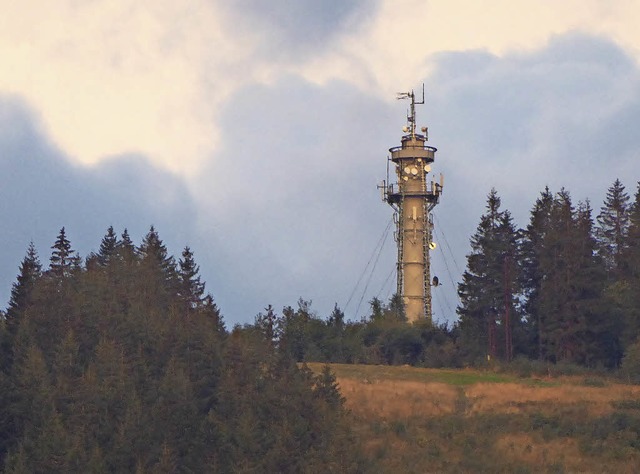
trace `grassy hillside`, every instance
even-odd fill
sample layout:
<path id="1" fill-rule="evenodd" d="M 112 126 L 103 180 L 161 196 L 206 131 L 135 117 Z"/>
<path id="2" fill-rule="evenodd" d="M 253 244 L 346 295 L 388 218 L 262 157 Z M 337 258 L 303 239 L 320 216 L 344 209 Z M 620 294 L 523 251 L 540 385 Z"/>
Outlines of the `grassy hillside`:
<path id="1" fill-rule="evenodd" d="M 331 366 L 335 373 L 347 406 L 351 410 L 356 430 L 368 454 L 375 459 L 381 472 L 606 472 L 629 473 L 640 472 L 640 386 L 624 385 L 598 377 L 580 376 L 553 378 L 527 378 L 469 370 L 441 370 L 404 367 L 348 365 L 335 364 Z M 313 371 L 320 371 L 322 364 L 309 364 Z"/>

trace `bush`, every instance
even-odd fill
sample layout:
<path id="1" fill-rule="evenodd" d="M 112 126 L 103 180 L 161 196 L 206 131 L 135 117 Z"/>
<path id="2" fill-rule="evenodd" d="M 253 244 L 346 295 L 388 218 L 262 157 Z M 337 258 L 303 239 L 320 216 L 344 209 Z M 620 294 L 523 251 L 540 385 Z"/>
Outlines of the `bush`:
<path id="1" fill-rule="evenodd" d="M 608 385 L 608 383 L 602 378 L 600 377 L 588 376 L 583 379 L 582 384 L 583 386 L 592 387 L 604 387 Z"/>
<path id="2" fill-rule="evenodd" d="M 549 369 L 549 363 L 545 361 L 530 359 L 523 355 L 519 355 L 508 363 L 501 366 L 501 372 L 515 375 L 522 378 L 528 378 L 534 376 L 548 376 L 550 372 Z"/>
<path id="3" fill-rule="evenodd" d="M 432 368 L 442 368 L 446 367 L 451 368 L 461 368 L 462 366 L 461 360 L 459 356 L 459 351 L 454 342 L 450 340 L 446 340 L 441 343 L 430 342 L 424 350 L 422 366 Z"/>
<path id="4" fill-rule="evenodd" d="M 624 399 L 626 400 L 614 401 L 610 402 L 614 408 L 619 409 L 640 410 L 640 400 L 632 399 Z"/>
<path id="5" fill-rule="evenodd" d="M 640 340 L 637 340 L 627 347 L 622 361 L 621 370 L 624 375 L 629 382 L 635 384 L 640 384 Z"/>

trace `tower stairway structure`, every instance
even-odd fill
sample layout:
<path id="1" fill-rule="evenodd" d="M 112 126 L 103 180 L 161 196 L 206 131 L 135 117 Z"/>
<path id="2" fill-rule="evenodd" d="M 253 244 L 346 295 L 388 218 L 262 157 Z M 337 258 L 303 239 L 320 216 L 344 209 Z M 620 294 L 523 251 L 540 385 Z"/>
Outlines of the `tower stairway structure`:
<path id="1" fill-rule="evenodd" d="M 443 187 L 442 174 L 439 182 L 430 181 L 431 165 L 435 160 L 436 148 L 425 144 L 428 140 L 428 131 L 426 127 L 421 128 L 422 133 L 416 133 L 416 122 L 415 105 L 424 104 L 424 89 L 421 102 L 416 102 L 414 91 L 398 94 L 398 99 L 407 99 L 411 101 L 410 111 L 407 115 L 407 124 L 402 130 L 406 133 L 401 138 L 401 145 L 389 149 L 387 172 L 387 178 L 382 184 L 383 198 L 394 210 L 394 221 L 396 225 L 395 239 L 397 243 L 397 294 L 401 295 L 408 323 L 422 320 L 432 321 L 432 284 L 430 266 L 430 251 L 436 248 L 432 238 L 433 232 L 432 210 L 438 203 Z M 395 183 L 390 183 L 390 165 L 395 169 Z"/>

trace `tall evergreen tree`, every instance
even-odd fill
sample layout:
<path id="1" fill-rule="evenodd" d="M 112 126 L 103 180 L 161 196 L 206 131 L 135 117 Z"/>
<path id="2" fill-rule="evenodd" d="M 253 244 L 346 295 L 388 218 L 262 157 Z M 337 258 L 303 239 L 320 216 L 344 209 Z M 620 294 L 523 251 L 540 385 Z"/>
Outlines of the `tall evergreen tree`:
<path id="1" fill-rule="evenodd" d="M 106 235 L 102 239 L 99 250 L 97 256 L 98 263 L 102 266 L 108 265 L 115 256 L 116 256 L 119 244 L 117 236 L 112 226 L 110 226 L 107 231 Z"/>
<path id="2" fill-rule="evenodd" d="M 566 361 L 578 363 L 594 363 L 594 359 L 601 360 L 607 357 L 600 352 L 594 355 L 590 350 L 590 343 L 608 330 L 598 322 L 603 318 L 601 301 L 604 275 L 602 271 L 602 265 L 596 254 L 596 244 L 594 236 L 592 212 L 588 202 L 579 204 L 578 209 L 574 208 L 569 191 L 563 189 L 555 196 L 551 210 L 548 230 L 542 241 L 540 259 L 540 268 L 543 278 L 540 286 L 538 311 L 540 311 L 540 341 L 543 357 L 553 361 Z"/>
<path id="3" fill-rule="evenodd" d="M 151 226 L 149 231 L 144 238 L 138 250 L 143 265 L 157 266 L 163 273 L 167 281 L 176 277 L 176 267 L 174 258 L 168 254 L 167 249 L 154 227 L 155 226 Z"/>
<path id="4" fill-rule="evenodd" d="M 202 305 L 205 285 L 201 280 L 199 273 L 199 268 L 194 259 L 193 253 L 187 245 L 182 252 L 182 258 L 179 259 L 179 269 L 178 273 L 179 283 L 179 295 L 190 309 L 194 309 Z"/>
<path id="5" fill-rule="evenodd" d="M 121 260 L 122 260 L 126 263 L 130 264 L 136 261 L 137 256 L 137 252 L 135 246 L 132 241 L 130 237 L 127 229 L 125 228 L 121 236 L 120 240 L 117 244 L 117 254 Z"/>
<path id="6" fill-rule="evenodd" d="M 640 277 L 640 181 L 637 185 L 637 190 L 634 197 L 634 201 L 629 210 L 629 226 L 627 234 L 627 241 L 624 248 L 625 260 L 629 263 L 628 276 L 635 277 Z"/>
<path id="7" fill-rule="evenodd" d="M 10 333 L 15 334 L 21 313 L 28 304 L 29 299 L 37 280 L 42 275 L 42 267 L 33 242 L 31 242 L 29 246 L 26 254 L 20 265 L 20 272 L 17 277 L 17 281 L 12 285 L 11 295 L 6 315 L 6 322 L 7 328 Z"/>
<path id="8" fill-rule="evenodd" d="M 509 212 L 500 210 L 501 201 L 495 189 L 492 189 L 488 196 L 486 210 L 475 233 L 471 239 L 471 252 L 467 257 L 467 269 L 463 275 L 463 280 L 457 288 L 462 303 L 458 308 L 462 344 L 468 352 L 467 357 L 473 360 L 486 356 L 491 359 L 501 355 L 508 360 L 513 355 L 512 336 L 512 328 L 520 322 L 516 311 L 515 296 L 517 292 L 519 273 L 518 267 L 517 232 L 514 226 Z"/>
<path id="9" fill-rule="evenodd" d="M 610 367 L 619 365 L 622 355 L 620 344 L 621 318 L 615 309 L 605 303 L 606 278 L 607 274 L 602 258 L 598 253 L 598 245 L 595 235 L 595 227 L 589 200 L 578 205 L 576 216 L 577 237 L 576 242 L 576 258 L 580 263 L 574 287 L 576 294 L 576 317 L 584 317 L 586 326 L 585 335 L 582 348 L 584 355 L 579 359 L 580 363 L 590 366 L 598 364 L 604 364 Z"/>
<path id="10" fill-rule="evenodd" d="M 326 323 L 326 330 L 327 336 L 325 341 L 322 345 L 322 348 L 326 355 L 326 360 L 333 362 L 340 362 L 345 360 L 345 355 L 346 351 L 344 342 L 345 336 L 345 313 L 340 309 L 336 303 L 332 312 L 329 316 Z"/>
<path id="11" fill-rule="evenodd" d="M 51 247 L 53 251 L 50 260 L 50 266 L 49 273 L 58 278 L 65 278 L 70 276 L 73 269 L 79 266 L 79 258 L 72 249 L 70 242 L 66 235 L 65 228 L 62 227 L 56 240 L 53 246 Z"/>
<path id="12" fill-rule="evenodd" d="M 640 181 L 637 185 L 637 189 L 634 197 L 634 201 L 629 210 L 629 225 L 626 237 L 626 244 L 623 249 L 624 273 L 624 283 L 622 287 L 622 302 L 624 322 L 625 325 L 623 343 L 627 346 L 634 342 L 640 335 Z"/>
<path id="13" fill-rule="evenodd" d="M 343 311 L 338 307 L 337 303 L 334 303 L 334 308 L 328 319 L 327 324 L 329 327 L 334 328 L 340 333 L 344 328 L 345 322 L 345 315 Z"/>
<path id="14" fill-rule="evenodd" d="M 268 305 L 265 309 L 266 313 L 259 312 L 255 319 L 255 327 L 262 333 L 269 344 L 274 345 L 277 343 L 278 335 L 278 317 L 272 305 Z"/>
<path id="15" fill-rule="evenodd" d="M 389 321 L 396 321 L 405 322 L 407 321 L 405 307 L 404 302 L 401 295 L 397 294 L 392 295 L 390 299 L 388 304 L 383 312 L 383 318 Z"/>
<path id="16" fill-rule="evenodd" d="M 602 257 L 607 268 L 610 274 L 611 280 L 615 281 L 621 278 L 625 261 L 623 257 L 625 252 L 626 238 L 629 227 L 629 197 L 619 179 L 616 179 L 612 186 L 609 188 L 600 213 L 597 217 L 598 225 L 596 232 Z"/>
<path id="17" fill-rule="evenodd" d="M 214 301 L 213 297 L 209 293 L 203 298 L 202 307 L 199 312 L 206 318 L 211 321 L 219 334 L 225 334 L 226 331 L 222 315 L 217 305 Z"/>
<path id="18" fill-rule="evenodd" d="M 544 276 L 541 266 L 541 256 L 544 251 L 545 239 L 550 227 L 550 216 L 554 198 L 547 186 L 537 199 L 530 214 L 530 221 L 523 233 L 523 237 L 521 245 L 522 281 L 524 300 L 524 308 L 526 323 L 529 356 L 543 358 L 541 333 L 543 329 L 541 322 L 542 316 L 540 309 L 540 289 Z"/>
<path id="19" fill-rule="evenodd" d="M 369 303 L 371 310 L 371 314 L 370 318 L 372 321 L 381 320 L 383 317 L 384 304 L 377 296 L 372 298 L 372 299 Z"/>
<path id="20" fill-rule="evenodd" d="M 177 294 L 180 290 L 180 284 L 174 258 L 168 254 L 167 249 L 154 227 L 152 225 L 150 229 L 138 249 L 139 260 L 139 271 L 145 276 L 139 282 L 140 286 L 139 290 L 148 300 L 148 304 L 153 304 L 162 307 L 170 303 L 173 296 Z"/>
<path id="21" fill-rule="evenodd" d="M 540 289 L 539 301 L 540 321 L 541 330 L 540 341 L 543 357 L 555 360 L 563 359 L 562 355 L 567 353 L 568 340 L 567 333 L 569 327 L 573 326 L 566 309 L 570 306 L 572 297 L 570 289 L 570 284 L 572 279 L 570 250 L 573 243 L 574 215 L 575 210 L 569 193 L 563 188 L 554 198 L 549 218 L 549 228 L 543 239 L 543 251 L 540 256 L 540 265 L 543 278 Z"/>

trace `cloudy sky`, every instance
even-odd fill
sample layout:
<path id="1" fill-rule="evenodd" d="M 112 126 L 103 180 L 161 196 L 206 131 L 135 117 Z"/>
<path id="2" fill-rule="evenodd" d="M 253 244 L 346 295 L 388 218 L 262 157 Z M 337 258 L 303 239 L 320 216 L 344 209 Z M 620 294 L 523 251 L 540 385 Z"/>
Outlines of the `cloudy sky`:
<path id="1" fill-rule="evenodd" d="M 250 322 L 268 303 L 280 308 L 303 298 L 324 318 L 336 302 L 352 318 L 360 318 L 372 296 L 387 298 L 394 287 L 395 246 L 387 230 L 392 210 L 381 201 L 376 185 L 386 175 L 387 148 L 398 145 L 408 103 L 394 100 L 397 92 L 426 88 L 426 104 L 418 109 L 418 125 L 429 125 L 431 145 L 439 149 L 433 171 L 445 173 L 445 193 L 436 211 L 438 249 L 434 254 L 434 272 L 444 284 L 434 294 L 435 318 L 441 322 L 455 319 L 455 284 L 464 268 L 469 238 L 476 227 L 490 189 L 495 186 L 519 226 L 525 226 L 529 210 L 542 188 L 569 188 L 575 200 L 589 199 L 598 210 L 607 188 L 618 176 L 633 194 L 640 173 L 640 0 L 234 0 L 154 0 L 60 0 L 56 2 L 0 0 L 0 239 L 0 301 L 6 302 L 29 241 L 34 241 L 44 263 L 60 227 L 65 226 L 74 248 L 84 255 L 97 248 L 108 226 L 127 229 L 138 243 L 153 223 L 172 253 L 178 255 L 186 244 L 192 247 L 204 277 L 228 324 Z"/>

